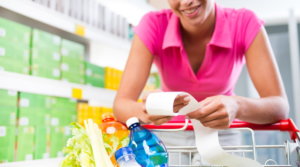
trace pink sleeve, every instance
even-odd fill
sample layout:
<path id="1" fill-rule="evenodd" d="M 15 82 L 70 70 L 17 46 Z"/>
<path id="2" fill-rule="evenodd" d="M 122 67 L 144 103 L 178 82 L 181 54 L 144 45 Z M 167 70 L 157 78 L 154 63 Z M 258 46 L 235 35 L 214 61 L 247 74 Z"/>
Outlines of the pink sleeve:
<path id="1" fill-rule="evenodd" d="M 243 41 L 244 49 L 245 53 L 251 45 L 253 41 L 257 35 L 259 31 L 260 31 L 262 26 L 264 25 L 264 21 L 257 17 L 255 13 L 249 10 L 245 9 L 243 15 L 243 20 L 242 27 L 243 25 L 242 37 L 245 38 L 241 41 Z"/>
<path id="2" fill-rule="evenodd" d="M 143 17 L 140 22 L 134 29 L 135 34 L 140 38 L 152 54 L 155 55 L 157 54 L 157 46 L 156 44 L 158 36 L 157 37 L 158 24 L 158 20 L 154 12 L 150 12 L 143 16 Z"/>

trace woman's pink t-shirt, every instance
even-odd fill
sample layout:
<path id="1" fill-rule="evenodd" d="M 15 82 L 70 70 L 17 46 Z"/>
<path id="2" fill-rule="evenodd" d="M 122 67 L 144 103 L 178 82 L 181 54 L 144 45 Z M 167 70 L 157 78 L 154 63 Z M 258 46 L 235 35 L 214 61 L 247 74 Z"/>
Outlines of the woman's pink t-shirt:
<path id="1" fill-rule="evenodd" d="M 258 18 L 252 11 L 245 9 L 240 9 L 224 8 L 216 4 L 216 23 L 212 38 L 206 47 L 206 51 L 204 59 L 201 66 L 196 73 L 194 73 L 189 62 L 188 57 L 183 44 L 181 36 L 181 28 L 179 18 L 170 10 L 164 10 L 156 12 L 151 12 L 145 15 L 140 22 L 135 28 L 135 34 L 139 37 L 154 56 L 154 61 L 160 73 L 162 81 L 162 91 L 184 91 L 189 93 L 199 101 L 203 100 L 207 97 L 217 95 L 233 95 L 234 88 L 239 76 L 245 61 L 245 54 L 252 42 L 263 25 L 263 21 Z"/>

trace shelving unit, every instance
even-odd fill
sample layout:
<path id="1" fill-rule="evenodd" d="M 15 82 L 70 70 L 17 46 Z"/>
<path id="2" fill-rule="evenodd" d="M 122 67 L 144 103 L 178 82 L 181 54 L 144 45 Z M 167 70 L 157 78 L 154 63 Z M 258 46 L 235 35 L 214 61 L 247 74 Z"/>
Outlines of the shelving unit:
<path id="1" fill-rule="evenodd" d="M 4 89 L 20 91 L 24 92 L 33 93 L 52 96 L 65 97 L 70 98 L 74 98 L 74 91 L 77 91 L 80 95 L 82 100 L 88 100 L 91 105 L 111 107 L 116 93 L 115 91 L 102 88 L 98 88 L 90 86 L 72 83 L 69 83 L 65 81 L 55 80 L 44 78 L 26 75 L 16 73 L 0 71 L 0 88 Z"/>
<path id="2" fill-rule="evenodd" d="M 30 23 L 39 24 L 38 27 L 46 27 L 46 29 L 50 29 L 55 32 L 59 34 L 68 34 L 70 38 L 80 38 L 78 37 L 84 38 L 78 40 L 84 41 L 88 43 L 91 41 L 96 41 L 105 43 L 113 46 L 117 48 L 125 49 L 129 49 L 130 45 L 130 41 L 116 36 L 104 31 L 94 28 L 90 26 L 86 25 L 80 21 L 66 16 L 50 9 L 28 0 L 21 0 L 23 1 L 15 0 L 0 0 L 0 15 L 7 15 L 7 13 L 17 15 L 13 18 L 19 20 L 17 21 L 22 21 L 21 17 L 26 17 Z"/>
<path id="3" fill-rule="evenodd" d="M 21 162 L 17 162 L 2 164 L 0 164 L 0 167 L 42 167 L 40 166 L 47 167 L 58 167 L 60 163 L 62 160 L 62 158 L 55 158 L 51 159 L 35 160 Z"/>
<path id="4" fill-rule="evenodd" d="M 0 16 L 20 23 L 58 35 L 66 39 L 81 43 L 85 45 L 87 49 L 87 54 L 89 56 L 90 44 L 95 42 L 99 43 L 103 43 L 117 50 L 129 50 L 130 45 L 130 41 L 101 30 L 95 28 L 85 24 L 81 21 L 70 18 L 62 14 L 50 9 L 28 0 L 18 1 L 20 0 L 0 0 Z M 116 91 L 103 88 L 99 88 L 91 86 L 72 83 L 60 80 L 56 80 L 10 72 L 0 71 L 0 89 L 4 89 L 51 96 L 71 98 L 88 101 L 89 105 L 94 106 L 112 107 Z M 0 167 L 38 167 L 42 166 L 49 167 L 58 167 L 62 159 L 63 158 L 50 158 L 52 159 L 33 160 L 0 164 Z M 86 60 L 90 60 L 88 56 Z"/>
<path id="5" fill-rule="evenodd" d="M 130 41 L 121 38 L 104 31 L 99 30 L 88 26 L 78 20 L 73 19 L 38 4 L 31 1 L 7 0 L 0 0 L 0 15 L 7 17 L 12 14 L 14 20 L 22 22 L 28 22 L 25 24 L 33 24 L 39 28 L 41 27 L 55 33 L 64 37 L 66 36 L 77 41 L 88 44 L 92 41 L 95 41 L 107 44 L 117 48 L 129 50 Z M 37 77 L 8 72 L 0 71 L 0 88 L 40 94 L 54 96 L 73 98 L 72 94 L 75 88 L 82 91 L 82 99 L 87 100 L 93 105 L 111 107 L 115 95 L 115 91 L 93 87 L 91 86 L 77 84 Z M 84 33 L 78 35 L 79 27 Z"/>

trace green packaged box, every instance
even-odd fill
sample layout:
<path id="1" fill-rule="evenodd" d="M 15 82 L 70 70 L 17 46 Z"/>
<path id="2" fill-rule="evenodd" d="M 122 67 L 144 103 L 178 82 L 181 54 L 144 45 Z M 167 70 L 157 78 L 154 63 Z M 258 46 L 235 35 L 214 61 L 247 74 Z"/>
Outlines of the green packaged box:
<path id="1" fill-rule="evenodd" d="M 31 61 L 34 62 L 47 62 L 51 61 L 58 62 L 60 63 L 61 59 L 61 57 L 59 53 L 59 50 L 55 50 L 43 49 L 32 48 L 31 53 Z"/>
<path id="2" fill-rule="evenodd" d="M 16 44 L 25 44 L 29 46 L 30 42 L 31 30 L 31 28 L 27 26 L 14 22 L 0 17 L 0 41 L 9 42 Z"/>
<path id="3" fill-rule="evenodd" d="M 67 72 L 62 72 L 61 77 L 62 80 L 67 81 L 72 83 L 85 84 L 85 78 L 84 74 L 73 73 Z"/>
<path id="4" fill-rule="evenodd" d="M 19 107 L 22 108 L 50 108 L 52 102 L 50 97 L 48 96 L 35 94 L 23 92 L 20 93 L 20 98 Z"/>
<path id="5" fill-rule="evenodd" d="M 71 63 L 70 61 L 69 63 L 64 61 L 62 61 L 61 65 L 61 69 L 63 73 L 77 73 L 81 75 L 84 75 L 85 73 L 85 66 L 83 61 L 73 62 Z"/>
<path id="6" fill-rule="evenodd" d="M 64 128 L 64 134 L 63 141 L 64 145 L 66 145 L 68 140 L 68 139 L 72 137 L 72 129 L 71 131 L 72 127 L 69 125 L 67 126 L 62 127 Z"/>
<path id="7" fill-rule="evenodd" d="M 31 75 L 34 76 L 42 77 L 52 79 L 59 80 L 61 75 L 61 70 L 60 72 L 59 68 L 49 68 L 45 67 L 43 68 L 33 68 L 31 72 Z"/>
<path id="8" fill-rule="evenodd" d="M 46 126 L 42 126 L 38 125 L 40 126 L 36 126 L 35 133 L 35 145 L 34 158 L 36 159 L 40 159 L 49 158 L 50 150 L 49 141 L 50 143 L 50 128 Z"/>
<path id="9" fill-rule="evenodd" d="M 0 163 L 3 162 L 10 162 L 14 161 L 15 147 L 16 131 L 15 126 L 0 126 L 0 159 Z"/>
<path id="10" fill-rule="evenodd" d="M 18 127 L 17 145 L 17 149 L 16 160 L 18 161 L 31 160 L 33 159 L 34 151 L 34 146 L 35 132 L 35 128 L 32 126 L 25 126 L 23 127 Z"/>
<path id="11" fill-rule="evenodd" d="M 16 107 L 17 105 L 18 95 L 17 91 L 9 90 L 0 89 L 0 106 L 9 106 Z"/>
<path id="12" fill-rule="evenodd" d="M 90 63 L 89 62 L 85 62 L 86 66 L 85 64 L 86 71 L 85 75 L 88 77 L 98 79 L 103 79 L 104 81 L 105 70 L 104 68 Z"/>
<path id="13" fill-rule="evenodd" d="M 19 108 L 18 125 L 21 126 L 46 126 L 50 125 L 50 113 L 47 109 L 43 108 L 21 108 L 20 110 Z"/>
<path id="14" fill-rule="evenodd" d="M 52 100 L 52 109 L 56 109 L 69 110 L 76 111 L 77 103 L 78 102 L 74 99 L 67 98 L 61 97 L 53 97 Z"/>
<path id="15" fill-rule="evenodd" d="M 61 127 L 51 127 L 50 134 L 50 157 L 52 158 L 59 157 L 63 157 L 63 153 L 62 150 L 65 145 L 64 140 L 64 129 Z"/>
<path id="16" fill-rule="evenodd" d="M 15 106 L 0 106 L 0 126 L 12 126 L 16 125 L 17 118 L 17 114 L 18 108 Z"/>
<path id="17" fill-rule="evenodd" d="M 85 81 L 87 85 L 89 85 L 97 87 L 104 88 L 105 84 L 104 79 L 100 79 L 89 77 L 86 76 Z"/>
<path id="18" fill-rule="evenodd" d="M 19 65 L 14 63 L 12 64 L 0 64 L 0 71 L 14 72 L 17 73 L 24 74 L 28 75 L 29 73 L 29 64 L 21 64 Z"/>
<path id="19" fill-rule="evenodd" d="M 30 45 L 27 43 L 14 42 L 8 41 L 1 41 L 0 39 L 0 47 L 2 48 L 6 48 L 8 50 L 28 50 L 29 52 L 30 48 Z"/>
<path id="20" fill-rule="evenodd" d="M 35 29 L 33 29 L 32 36 L 32 48 L 43 48 L 47 49 L 48 48 L 52 50 L 59 50 L 60 48 L 61 42 L 61 38 L 58 36 L 41 30 Z"/>
<path id="21" fill-rule="evenodd" d="M 62 56 L 68 58 L 75 59 L 83 61 L 84 60 L 85 48 L 83 44 L 82 46 L 82 44 L 71 41 L 64 39 L 63 38 L 61 48 L 61 52 Z"/>
<path id="22" fill-rule="evenodd" d="M 0 45 L 0 60 L 3 61 L 5 59 L 11 59 L 13 61 L 17 61 L 28 62 L 29 64 L 29 49 L 27 48 L 17 48 L 6 46 Z"/>

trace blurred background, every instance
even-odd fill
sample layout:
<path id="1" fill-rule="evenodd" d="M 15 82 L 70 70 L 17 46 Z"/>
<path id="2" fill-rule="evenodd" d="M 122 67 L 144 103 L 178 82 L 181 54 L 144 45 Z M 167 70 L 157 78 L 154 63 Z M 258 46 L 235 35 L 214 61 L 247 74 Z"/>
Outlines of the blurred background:
<path id="1" fill-rule="evenodd" d="M 112 112 L 112 103 L 122 75 L 129 52 L 132 38 L 134 34 L 133 29 L 139 22 L 142 17 L 146 12 L 169 8 L 167 0 L 0 0 L 0 164 L 15 161 L 38 160 L 43 159 L 39 164 L 45 164 L 49 158 L 63 157 L 62 149 L 71 134 L 69 124 L 75 121 L 82 123 L 86 118 L 91 118 L 101 125 L 101 115 Z M 263 20 L 275 55 L 288 97 L 290 106 L 290 116 L 300 128 L 300 62 L 299 58 L 300 20 L 300 0 L 216 0 L 217 3 L 226 7 L 251 9 Z M 246 69 L 244 69 L 236 88 L 236 94 L 249 97 L 259 97 L 249 77 Z M 276 132 L 257 132 L 257 144 L 280 144 L 289 135 Z M 258 151 L 258 159 L 263 162 L 271 156 L 278 160 L 278 163 L 285 163 L 285 153 L 277 150 Z M 160 79 L 154 65 L 144 91 L 150 91 L 160 88 Z M 249 141 L 249 136 L 244 135 L 245 144 Z"/>

